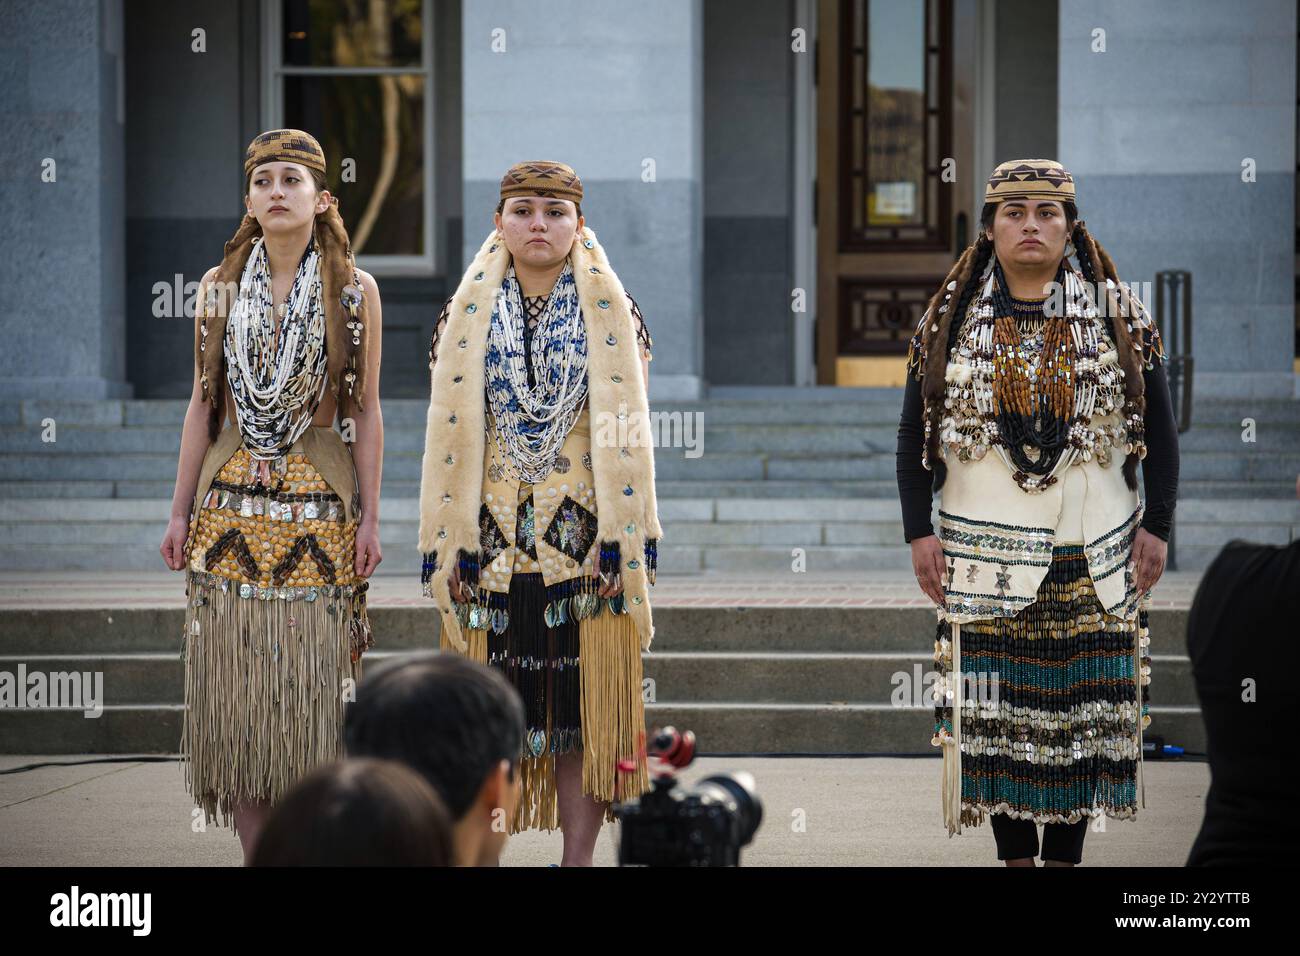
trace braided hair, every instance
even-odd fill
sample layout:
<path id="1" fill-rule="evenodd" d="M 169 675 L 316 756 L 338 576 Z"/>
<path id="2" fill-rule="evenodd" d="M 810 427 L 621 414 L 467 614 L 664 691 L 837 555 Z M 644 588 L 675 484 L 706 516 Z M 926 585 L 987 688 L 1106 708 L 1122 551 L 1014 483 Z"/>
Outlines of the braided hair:
<path id="1" fill-rule="evenodd" d="M 934 475 L 933 491 L 940 491 L 946 479 L 946 468 L 939 451 L 947 359 L 958 341 L 983 275 L 994 252 L 994 242 L 987 237 L 998 203 L 985 203 L 981 213 L 981 229 L 978 238 L 963 252 L 928 304 L 909 349 L 908 370 L 921 380 L 926 412 L 926 457 Z M 1140 423 L 1145 412 L 1142 341 L 1134 336 L 1130 318 L 1141 313 L 1127 288 L 1121 285 L 1113 260 L 1087 230 L 1085 222 L 1078 218 L 1074 202 L 1062 203 L 1080 271 L 1089 289 L 1106 289 L 1106 305 L 1097 304 L 1117 353 L 1124 376 L 1126 401 L 1123 412 L 1135 442 L 1141 442 L 1141 427 L 1134 425 L 1134 415 Z M 1127 456 L 1122 469 L 1127 487 L 1136 489 L 1137 451 Z M 1106 288 L 1107 279 L 1114 283 L 1114 289 Z"/>
<path id="2" fill-rule="evenodd" d="M 342 421 L 363 410 L 370 328 L 368 305 L 364 296 L 357 312 L 363 328 L 355 345 L 352 333 L 345 328 L 349 318 L 340 304 L 341 289 L 352 283 L 355 263 L 347 232 L 337 208 L 337 197 L 333 197 L 329 208 L 315 216 L 312 235 L 320 255 L 320 276 L 326 325 L 327 387 L 336 398 L 337 417 Z M 209 441 L 214 443 L 221 429 L 225 399 L 225 370 L 222 343 L 228 315 L 254 242 L 264 234 L 258 220 L 250 213 L 246 213 L 231 239 L 225 242 L 222 259 L 209 287 L 219 292 L 195 335 L 194 355 L 201 374 L 202 400 L 207 404 Z M 318 193 L 326 189 L 325 176 L 313 168 L 310 173 Z M 354 375 L 351 390 L 340 387 L 345 372 Z M 203 349 L 203 328 L 213 348 Z M 252 178 L 249 173 L 244 184 L 246 194 Z M 197 307 L 206 309 L 206 303 L 200 302 Z"/>
<path id="3" fill-rule="evenodd" d="M 963 321 L 954 321 L 954 316 L 965 316 L 984 270 L 993 254 L 993 243 L 982 230 L 977 240 L 966 249 L 930 300 L 913 343 L 909 364 L 922 383 L 922 393 L 927 411 L 926 457 L 935 475 L 934 490 L 939 491 L 946 478 L 946 467 L 938 453 L 940 425 L 942 415 L 947 357 L 958 336 Z M 954 290 L 958 290 L 955 307 L 951 307 Z"/>
<path id="4" fill-rule="evenodd" d="M 1113 260 L 1100 244 L 1087 230 L 1083 220 L 1075 223 L 1071 234 L 1080 268 L 1089 289 L 1106 290 L 1106 304 L 1096 303 L 1102 311 L 1106 329 L 1118 353 L 1119 364 L 1124 373 L 1125 404 L 1122 413 L 1129 425 L 1130 437 L 1140 442 L 1143 436 L 1141 425 L 1134 426 L 1135 415 L 1138 423 L 1143 421 L 1146 408 L 1143 371 L 1144 360 L 1141 339 L 1135 337 L 1131 319 L 1140 315 L 1141 308 L 1136 306 L 1129 290 L 1121 284 Z M 1137 489 L 1136 472 L 1139 456 L 1135 450 L 1126 456 L 1122 469 L 1127 488 Z M 1108 289 L 1107 280 L 1115 285 Z"/>

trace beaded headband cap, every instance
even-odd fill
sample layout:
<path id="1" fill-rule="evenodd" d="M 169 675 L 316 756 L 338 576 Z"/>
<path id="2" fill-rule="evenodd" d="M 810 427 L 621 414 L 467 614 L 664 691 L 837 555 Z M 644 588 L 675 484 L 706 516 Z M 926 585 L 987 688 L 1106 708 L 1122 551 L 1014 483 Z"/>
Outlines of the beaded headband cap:
<path id="1" fill-rule="evenodd" d="M 318 141 L 308 133 L 295 129 L 278 129 L 264 132 L 255 137 L 246 150 L 244 167 L 246 179 L 256 167 L 265 163 L 281 161 L 297 163 L 325 175 L 326 163 L 323 151 Z"/>
<path id="2" fill-rule="evenodd" d="M 1057 161 L 1045 159 L 1019 159 L 1002 163 L 995 168 L 986 185 L 985 203 L 995 203 L 1015 199 L 1055 200 L 1062 203 L 1075 201 L 1075 185 L 1071 174 Z"/>
<path id="3" fill-rule="evenodd" d="M 500 186 L 500 197 L 502 201 L 511 198 L 526 196 L 540 196 L 548 198 L 570 200 L 577 204 L 581 202 L 583 195 L 583 185 L 575 171 L 567 164 L 551 161 L 530 161 L 519 163 L 511 167 L 502 178 Z"/>

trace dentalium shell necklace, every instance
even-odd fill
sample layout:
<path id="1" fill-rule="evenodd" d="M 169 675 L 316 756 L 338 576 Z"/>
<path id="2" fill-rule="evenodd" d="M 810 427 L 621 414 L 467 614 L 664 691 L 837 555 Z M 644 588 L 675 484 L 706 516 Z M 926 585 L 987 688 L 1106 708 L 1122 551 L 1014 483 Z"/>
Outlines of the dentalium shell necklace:
<path id="1" fill-rule="evenodd" d="M 566 262 L 533 333 L 531 355 L 524 342 L 524 326 L 527 319 L 513 265 L 507 271 L 493 311 L 486 362 L 486 390 L 494 425 L 495 445 L 515 476 L 524 482 L 537 483 L 547 478 L 587 396 L 587 348 L 585 328 L 571 266 Z M 536 386 L 530 387 L 527 372 L 531 363 Z"/>
<path id="2" fill-rule="evenodd" d="M 280 324 L 278 342 L 269 267 L 262 237 L 257 238 L 241 279 L 239 294 L 228 319 L 225 345 L 228 374 L 240 429 L 250 455 L 257 460 L 273 460 L 282 457 L 309 426 L 325 389 L 325 330 L 319 273 L 319 252 L 313 245 L 300 263 Z"/>
<path id="3" fill-rule="evenodd" d="M 1097 407 L 1099 378 L 1105 392 L 1118 392 L 1123 379 L 1112 354 L 1103 354 L 1100 320 L 1075 272 L 1066 268 L 1064 278 L 1065 321 L 1070 338 L 1072 399 L 1067 434 L 1058 458 L 1039 474 L 1029 474 L 1014 458 L 1021 458 L 1026 449 L 1014 457 L 1008 450 L 1002 426 L 1006 410 L 999 403 L 1003 389 L 995 387 L 995 380 L 1008 372 L 1008 357 L 1001 354 L 1005 349 L 995 342 L 994 287 L 993 261 L 986 273 L 983 291 L 973 314 L 970 329 L 954 351 L 948 377 L 951 386 L 966 390 L 982 420 L 982 440 L 974 445 L 970 458 L 981 458 L 985 448 L 994 448 L 1023 490 L 1033 493 L 1054 485 L 1060 473 L 1077 461 L 1090 459 L 1097 437 L 1088 426 Z M 961 440 L 954 430 L 942 437 L 948 443 Z M 1046 362 L 1035 370 L 1035 377 L 1042 379 Z"/>

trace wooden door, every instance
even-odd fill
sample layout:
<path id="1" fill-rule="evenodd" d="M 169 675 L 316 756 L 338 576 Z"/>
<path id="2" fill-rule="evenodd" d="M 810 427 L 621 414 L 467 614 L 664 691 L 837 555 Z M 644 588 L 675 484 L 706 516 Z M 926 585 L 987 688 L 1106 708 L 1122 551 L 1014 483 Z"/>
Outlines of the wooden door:
<path id="1" fill-rule="evenodd" d="M 819 0 L 817 215 L 818 281 L 817 370 L 819 384 L 896 386 L 903 384 L 907 344 L 927 301 L 974 233 L 971 212 L 978 171 L 974 170 L 974 54 L 975 0 Z"/>

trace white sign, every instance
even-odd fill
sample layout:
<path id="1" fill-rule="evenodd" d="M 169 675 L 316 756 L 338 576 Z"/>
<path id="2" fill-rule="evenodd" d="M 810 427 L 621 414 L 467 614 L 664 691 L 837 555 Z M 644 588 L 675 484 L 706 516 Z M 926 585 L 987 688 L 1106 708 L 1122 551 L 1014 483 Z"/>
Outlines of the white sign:
<path id="1" fill-rule="evenodd" d="M 875 184 L 875 214 L 882 216 L 912 217 L 915 213 L 916 205 L 916 190 L 914 181 L 884 182 Z"/>

